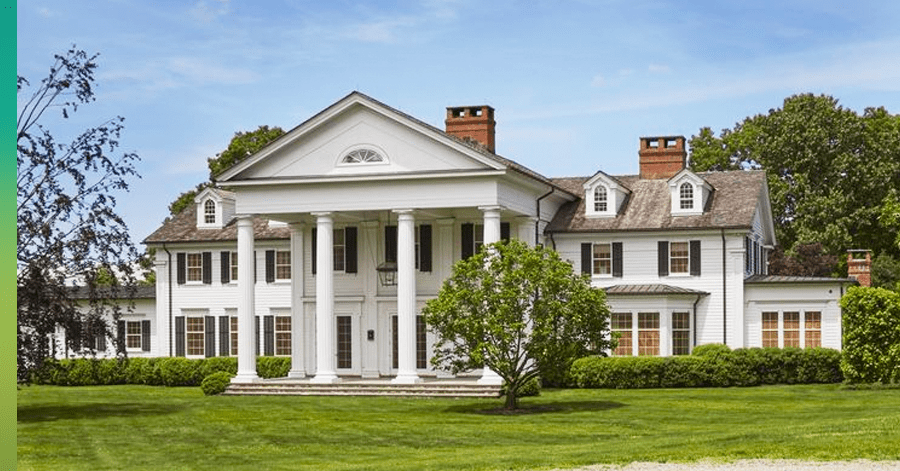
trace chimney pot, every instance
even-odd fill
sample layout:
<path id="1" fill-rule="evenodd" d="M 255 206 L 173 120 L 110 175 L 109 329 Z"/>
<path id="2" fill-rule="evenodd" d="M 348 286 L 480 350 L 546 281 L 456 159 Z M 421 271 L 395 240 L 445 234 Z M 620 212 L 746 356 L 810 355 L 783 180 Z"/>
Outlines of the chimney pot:
<path id="1" fill-rule="evenodd" d="M 685 168 L 687 155 L 685 147 L 685 136 L 655 136 L 653 137 L 641 137 L 640 142 L 639 158 L 640 172 L 640 179 L 668 179 Z"/>
<path id="2" fill-rule="evenodd" d="M 484 146 L 490 153 L 495 153 L 495 133 L 496 123 L 494 119 L 494 109 L 486 105 L 479 106 L 447 107 L 447 117 L 445 122 L 447 134 L 466 140 L 473 140 Z"/>

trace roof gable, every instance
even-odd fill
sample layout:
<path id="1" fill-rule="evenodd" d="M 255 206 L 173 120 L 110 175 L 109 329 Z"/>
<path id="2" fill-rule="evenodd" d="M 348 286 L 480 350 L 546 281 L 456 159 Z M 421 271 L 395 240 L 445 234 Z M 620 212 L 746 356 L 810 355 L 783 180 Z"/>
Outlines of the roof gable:
<path id="1" fill-rule="evenodd" d="M 506 162 L 491 156 L 439 130 L 359 93 L 354 92 L 285 134 L 253 156 L 225 171 L 217 179 L 224 184 L 244 180 L 284 180 L 390 174 L 505 170 L 508 166 Z M 381 156 L 380 162 L 351 163 L 343 162 L 345 155 L 358 150 L 369 150 Z"/>

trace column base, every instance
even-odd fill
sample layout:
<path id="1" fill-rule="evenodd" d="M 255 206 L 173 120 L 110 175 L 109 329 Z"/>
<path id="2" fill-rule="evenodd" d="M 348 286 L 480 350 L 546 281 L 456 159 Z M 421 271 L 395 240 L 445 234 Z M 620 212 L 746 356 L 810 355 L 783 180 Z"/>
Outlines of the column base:
<path id="1" fill-rule="evenodd" d="M 414 372 L 410 373 L 399 373 L 396 377 L 391 380 L 391 384 L 414 384 L 421 383 L 422 379 Z"/>
<path id="2" fill-rule="evenodd" d="M 485 368 L 483 372 L 482 377 L 477 380 L 477 384 L 482 385 L 503 385 L 503 380 L 498 374 L 493 371 L 489 369 Z"/>
<path id="3" fill-rule="evenodd" d="M 318 373 L 310 379 L 310 384 L 331 384 L 340 382 L 342 380 L 334 373 L 329 373 Z"/>
<path id="4" fill-rule="evenodd" d="M 240 373 L 231 379 L 231 383 L 236 384 L 246 384 L 250 383 L 259 382 L 260 380 L 259 376 L 255 373 L 249 374 L 251 373 L 244 373 L 242 374 Z"/>
<path id="5" fill-rule="evenodd" d="M 297 379 L 301 379 L 306 378 L 306 376 L 305 371 L 299 370 L 301 371 L 289 371 L 287 377 L 290 378 Z"/>

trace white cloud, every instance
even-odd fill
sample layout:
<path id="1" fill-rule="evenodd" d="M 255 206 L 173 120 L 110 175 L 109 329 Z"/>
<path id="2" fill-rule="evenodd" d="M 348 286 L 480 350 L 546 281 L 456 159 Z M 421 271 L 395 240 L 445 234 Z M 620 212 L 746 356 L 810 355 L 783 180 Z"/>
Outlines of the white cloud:
<path id="1" fill-rule="evenodd" d="M 671 71 L 670 67 L 666 65 L 654 64 L 650 64 L 648 67 L 648 71 L 651 73 L 657 74 L 664 73 L 668 73 Z"/>
<path id="2" fill-rule="evenodd" d="M 191 8 L 190 13 L 194 18 L 203 23 L 210 23 L 214 21 L 218 18 L 230 12 L 230 7 L 229 0 L 200 0 Z"/>
<path id="3" fill-rule="evenodd" d="M 604 76 L 599 74 L 593 77 L 591 81 L 591 87 L 602 87 L 606 85 L 606 80 Z"/>

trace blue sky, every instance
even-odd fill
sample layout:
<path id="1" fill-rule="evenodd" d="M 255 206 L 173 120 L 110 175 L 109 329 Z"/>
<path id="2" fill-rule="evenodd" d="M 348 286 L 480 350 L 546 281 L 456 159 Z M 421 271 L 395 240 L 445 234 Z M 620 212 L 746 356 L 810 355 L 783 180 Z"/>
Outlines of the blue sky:
<path id="1" fill-rule="evenodd" d="M 140 154 L 139 174 L 129 193 L 119 196 L 119 209 L 137 242 L 149 235 L 167 215 L 167 204 L 183 191 L 207 179 L 206 159 L 223 150 L 235 132 L 267 124 L 290 129 L 355 89 L 442 129 L 447 106 L 491 104 L 497 111 L 497 152 L 547 176 L 636 173 L 639 136 L 693 135 L 704 125 L 719 131 L 745 118 L 780 106 L 786 96 L 807 92 L 830 94 L 859 113 L 867 106 L 881 106 L 900 114 L 900 1 L 734 1 L 597 1 L 432 0 L 408 2 L 194 0 L 190 1 L 80 0 L 33 0 L 17 4 L 17 72 L 36 83 L 46 74 L 54 55 L 74 44 L 89 52 L 100 52 L 96 102 L 82 109 L 66 126 L 75 130 L 121 114 L 127 121 L 120 148 Z M 58 126 L 57 137 L 65 136 L 66 128 Z"/>

